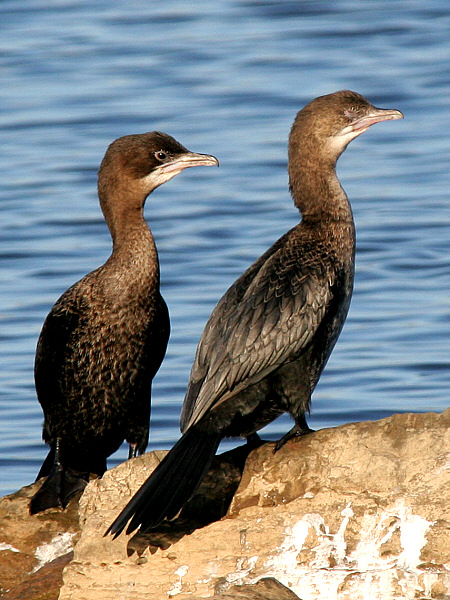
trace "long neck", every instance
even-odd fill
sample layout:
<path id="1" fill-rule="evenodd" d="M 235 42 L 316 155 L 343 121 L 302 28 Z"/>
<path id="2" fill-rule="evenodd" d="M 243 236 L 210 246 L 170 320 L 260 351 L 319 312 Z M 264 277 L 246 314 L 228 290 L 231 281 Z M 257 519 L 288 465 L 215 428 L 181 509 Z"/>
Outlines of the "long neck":
<path id="1" fill-rule="evenodd" d="M 128 273 L 130 281 L 137 278 L 142 279 L 148 277 L 159 283 L 159 263 L 157 251 L 153 236 L 144 218 L 143 212 L 145 197 L 133 202 L 130 201 L 130 194 L 132 190 L 115 188 L 113 198 L 99 189 L 100 204 L 113 241 L 113 251 L 108 263 L 117 270 L 121 270 Z M 140 197 L 135 195 L 134 200 Z"/>
<path id="2" fill-rule="evenodd" d="M 340 221 L 352 223 L 353 219 L 350 204 L 336 174 L 336 158 L 314 147 L 316 139 L 302 144 L 291 143 L 289 150 L 289 180 L 290 188 L 295 204 L 300 211 L 304 220 L 308 221 L 319 220 L 323 222 Z"/>

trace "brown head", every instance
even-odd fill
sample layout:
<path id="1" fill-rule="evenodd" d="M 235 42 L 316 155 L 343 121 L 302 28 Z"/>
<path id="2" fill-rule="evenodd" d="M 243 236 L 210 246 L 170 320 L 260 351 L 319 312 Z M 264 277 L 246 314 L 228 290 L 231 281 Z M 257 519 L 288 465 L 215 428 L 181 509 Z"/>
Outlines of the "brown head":
<path id="1" fill-rule="evenodd" d="M 347 90 L 343 90 L 331 94 L 318 97 L 303 108 L 297 115 L 290 134 L 289 147 L 290 158 L 294 159 L 297 152 L 302 152 L 302 147 L 306 146 L 314 149 L 315 153 L 325 156 L 335 162 L 351 140 L 367 130 L 371 125 L 383 121 L 403 118 L 403 114 L 399 110 L 377 108 L 361 95 L 355 92 Z"/>
<path id="2" fill-rule="evenodd" d="M 100 202 L 106 220 L 113 236 L 117 230 L 117 219 L 124 220 L 137 211 L 142 212 L 146 197 L 158 186 L 168 181 L 186 168 L 198 166 L 210 166 L 219 164 L 216 158 L 210 155 L 191 152 L 170 136 L 161 132 L 155 131 L 147 133 L 124 136 L 116 140 L 109 146 L 101 164 L 98 175 L 98 190 Z"/>
<path id="3" fill-rule="evenodd" d="M 356 137 L 367 130 L 371 125 L 383 121 L 403 118 L 403 114 L 399 110 L 377 108 L 361 95 L 352 91 L 344 90 L 316 98 L 297 113 L 290 135 L 289 142 L 289 169 L 290 186 L 296 203 L 303 212 L 305 208 L 304 203 L 301 199 L 302 194 L 308 194 L 307 188 L 309 182 L 317 188 L 317 181 L 334 173 L 336 162 L 349 143 Z"/>

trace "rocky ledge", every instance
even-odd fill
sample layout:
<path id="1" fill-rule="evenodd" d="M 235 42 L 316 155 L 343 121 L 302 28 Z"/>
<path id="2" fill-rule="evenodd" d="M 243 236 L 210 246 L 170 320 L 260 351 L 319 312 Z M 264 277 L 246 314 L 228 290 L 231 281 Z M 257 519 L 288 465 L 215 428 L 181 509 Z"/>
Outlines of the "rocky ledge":
<path id="1" fill-rule="evenodd" d="M 448 528 L 448 463 L 450 409 L 442 414 L 401 414 L 375 422 L 355 423 L 320 431 L 292 441 L 273 455 L 273 444 L 267 442 L 252 450 L 247 445 L 217 457 L 203 485 L 177 519 L 151 534 L 122 535 L 115 539 L 102 536 L 110 523 L 165 454 L 157 451 L 124 463 L 88 485 L 79 503 L 75 500 L 66 511 L 52 510 L 32 518 L 27 512 L 28 501 L 38 483 L 0 501 L 0 583 L 3 598 L 27 600 L 157 600 L 210 598 L 268 600 L 335 600 L 448 599 L 450 591 Z"/>

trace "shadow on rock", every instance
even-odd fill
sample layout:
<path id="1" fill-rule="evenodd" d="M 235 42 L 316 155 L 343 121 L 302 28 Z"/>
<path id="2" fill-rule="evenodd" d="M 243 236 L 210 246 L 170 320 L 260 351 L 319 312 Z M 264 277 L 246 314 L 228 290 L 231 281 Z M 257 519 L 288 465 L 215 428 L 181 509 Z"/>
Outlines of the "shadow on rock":
<path id="1" fill-rule="evenodd" d="M 215 597 L 219 600 L 301 600 L 294 592 L 282 584 L 274 578 L 270 577 L 260 579 L 256 584 L 240 585 L 236 585 L 221 591 L 220 584 L 216 586 Z"/>
<path id="2" fill-rule="evenodd" d="M 176 518 L 171 521 L 165 521 L 150 531 L 136 533 L 129 541 L 127 549 L 129 557 L 136 551 L 140 556 L 148 546 L 152 555 L 159 549 L 165 550 L 185 536 L 196 530 L 219 520 L 225 516 L 235 493 L 239 485 L 247 458 L 250 452 L 257 447 L 265 443 L 260 438 L 256 437 L 251 442 L 215 457 L 208 473 L 195 493 Z"/>

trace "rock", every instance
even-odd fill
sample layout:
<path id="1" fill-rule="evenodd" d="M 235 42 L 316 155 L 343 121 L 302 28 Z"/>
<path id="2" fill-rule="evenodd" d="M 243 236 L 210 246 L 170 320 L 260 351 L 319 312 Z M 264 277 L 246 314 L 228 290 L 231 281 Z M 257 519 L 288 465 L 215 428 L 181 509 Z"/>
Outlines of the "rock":
<path id="1" fill-rule="evenodd" d="M 169 548 L 170 534 L 157 552 L 158 532 L 153 536 L 153 553 L 123 535 L 114 540 L 103 535 L 107 527 L 160 460 L 161 454 L 153 453 L 123 464 L 88 485 L 80 503 L 82 535 L 74 550 L 74 559 L 65 570 L 60 600 L 108 600 L 122 597 L 128 600 L 158 600 L 175 597 L 179 600 L 196 597 L 211 597 L 216 593 L 229 594 L 234 585 L 252 585 L 264 578 L 273 577 L 304 600 L 322 599 L 355 600 L 361 599 L 444 598 L 450 587 L 449 575 L 444 566 L 450 559 L 446 533 L 448 492 L 445 451 L 448 447 L 448 427 L 450 415 L 449 411 L 443 414 L 400 414 L 377 422 L 357 423 L 319 431 L 289 443 L 274 455 L 273 444 L 265 444 L 253 451 L 247 460 L 241 482 L 226 517 L 179 537 Z M 177 519 L 171 526 L 176 530 Z"/>
<path id="2" fill-rule="evenodd" d="M 32 573 L 17 585 L 7 592 L 0 596 L 9 600 L 58 600 L 60 590 L 62 583 L 62 576 L 63 568 L 73 559 L 73 552 L 70 552 L 41 567 L 38 571 Z"/>
<path id="3" fill-rule="evenodd" d="M 245 584 L 241 585 L 235 585 L 226 591 L 213 596 L 219 600 L 300 600 L 298 596 L 274 578 L 264 578 L 252 585 Z M 202 600 L 199 598 L 193 598 L 190 600 Z"/>
<path id="4" fill-rule="evenodd" d="M 30 518 L 27 504 L 36 487 L 32 486 L 0 501 L 0 570 L 5 598 L 27 600 L 57 600 L 62 566 L 66 565 L 59 600 L 138 600 L 219 598 L 225 600 L 355 600 L 446 599 L 450 591 L 448 533 L 448 436 L 450 410 L 442 414 L 403 414 L 376 422 L 357 423 L 320 431 L 290 442 L 274 455 L 271 442 L 252 450 L 248 444 L 218 457 L 203 485 L 178 518 L 148 535 L 102 537 L 107 527 L 164 456 L 163 452 L 153 452 L 122 464 L 89 483 L 80 501 L 81 536 L 78 532 L 76 501 L 66 511 L 50 510 Z M 40 565 L 38 557 L 49 563 L 28 575 Z M 77 540 L 72 557 L 69 545 Z M 54 561 L 50 551 L 57 549 Z"/>
<path id="5" fill-rule="evenodd" d="M 72 558 L 73 546 L 79 534 L 78 499 L 74 498 L 65 511 L 52 509 L 31 517 L 28 507 L 30 499 L 41 483 L 37 483 L 23 488 L 16 493 L 0 499 L 0 596 L 9 600 L 57 600 L 62 582 L 62 569 Z"/>

